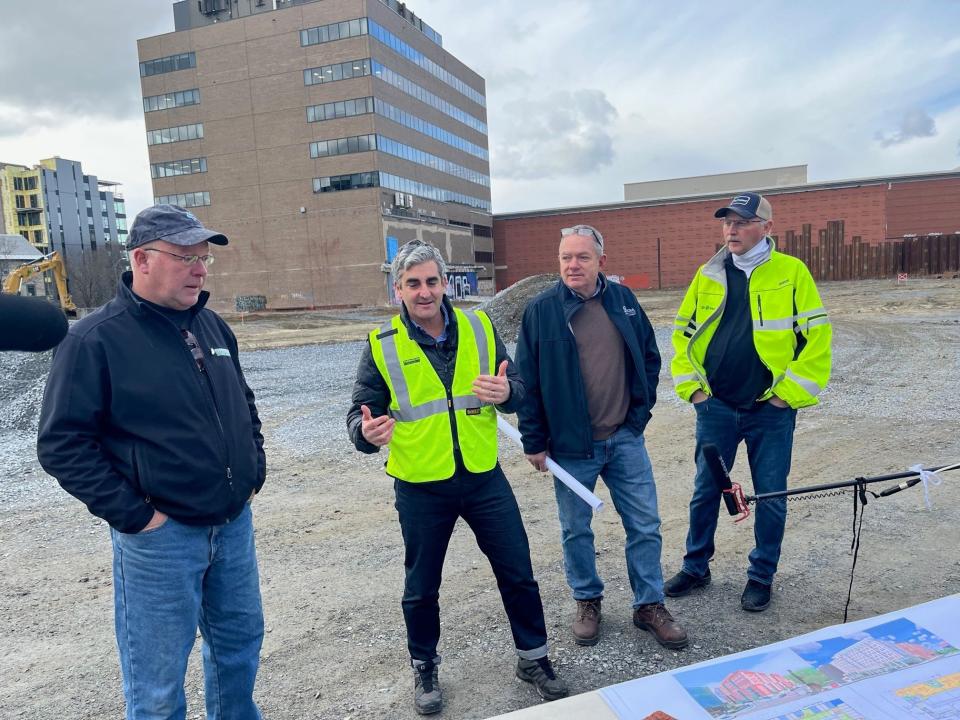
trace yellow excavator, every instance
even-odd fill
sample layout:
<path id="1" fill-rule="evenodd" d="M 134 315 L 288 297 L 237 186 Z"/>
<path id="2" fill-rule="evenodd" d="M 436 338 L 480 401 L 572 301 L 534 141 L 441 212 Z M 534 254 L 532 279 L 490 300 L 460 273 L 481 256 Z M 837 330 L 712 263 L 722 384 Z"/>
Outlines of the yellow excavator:
<path id="1" fill-rule="evenodd" d="M 69 315 L 76 315 L 77 307 L 73 301 L 67 289 L 65 264 L 59 252 L 55 251 L 40 259 L 27 263 L 12 270 L 3 281 L 3 292 L 10 294 L 19 294 L 24 281 L 36 274 L 48 271 L 52 271 L 57 288 L 61 309 Z"/>

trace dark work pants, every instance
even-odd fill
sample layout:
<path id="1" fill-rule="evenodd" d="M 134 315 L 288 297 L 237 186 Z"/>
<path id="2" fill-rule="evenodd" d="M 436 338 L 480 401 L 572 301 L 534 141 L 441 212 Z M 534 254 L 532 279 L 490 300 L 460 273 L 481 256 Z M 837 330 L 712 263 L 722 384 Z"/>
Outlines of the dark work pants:
<path id="1" fill-rule="evenodd" d="M 395 479 L 396 504 L 405 546 L 405 584 L 402 606 L 407 631 L 409 655 L 415 660 L 435 659 L 440 635 L 439 596 L 444 558 L 456 522 L 461 516 L 474 532 L 479 547 L 491 564 L 511 628 L 518 655 L 529 660 L 547 655 L 547 637 L 539 589 L 533 575 L 528 542 L 517 503 L 507 480 L 498 463 L 492 471 L 476 474 L 462 471 L 449 480 L 416 484 Z"/>
<path id="2" fill-rule="evenodd" d="M 682 570 L 698 579 L 708 572 L 708 563 L 715 551 L 714 538 L 722 494 L 703 455 L 703 445 L 712 444 L 716 446 L 728 469 L 733 470 L 738 444 L 744 441 L 755 493 L 760 494 L 785 490 L 790 469 L 796 416 L 796 409 L 776 407 L 768 402 L 758 403 L 749 409 L 737 409 L 714 396 L 694 405 L 697 415 L 695 456 L 697 472 L 690 508 L 690 522 Z M 766 585 L 772 584 L 780 556 L 788 505 L 785 498 L 757 503 L 754 515 L 755 547 L 749 556 L 748 578 Z"/>

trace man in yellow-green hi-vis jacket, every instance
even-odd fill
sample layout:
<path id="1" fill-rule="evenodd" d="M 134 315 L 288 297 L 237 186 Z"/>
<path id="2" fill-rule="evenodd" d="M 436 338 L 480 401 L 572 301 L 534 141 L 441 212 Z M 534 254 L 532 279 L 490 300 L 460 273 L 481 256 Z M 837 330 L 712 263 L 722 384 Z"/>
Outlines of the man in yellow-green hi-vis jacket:
<path id="1" fill-rule="evenodd" d="M 817 396 L 828 383 L 831 364 L 831 324 L 810 272 L 799 259 L 777 252 L 771 236 L 773 213 L 769 201 L 757 193 L 744 192 L 714 214 L 721 224 L 724 247 L 697 271 L 678 312 L 672 337 L 675 353 L 670 369 L 678 396 L 696 408 L 696 477 L 682 571 L 665 583 L 665 593 L 676 598 L 709 583 L 721 492 L 702 453 L 705 446 L 715 445 L 728 468 L 732 468 L 739 443 L 744 441 L 756 494 L 785 490 L 789 472 L 797 409 L 817 404 Z M 755 514 L 755 547 L 749 555 L 748 581 L 741 597 L 742 609 L 760 612 L 768 607 L 785 528 L 786 502 L 781 500 L 758 503 Z"/>
<path id="2" fill-rule="evenodd" d="M 420 715 L 439 712 L 444 704 L 438 678 L 440 625 L 438 600 L 443 561 L 457 519 L 462 517 L 475 534 L 479 546 L 490 561 L 509 621 L 518 658 L 516 676 L 533 684 L 543 699 L 551 700 L 566 696 L 567 688 L 550 666 L 541 597 L 533 574 L 528 541 L 514 494 L 497 461 L 496 409 L 513 413 L 524 398 L 524 385 L 486 313 L 479 310 L 465 312 L 453 307 L 446 295 L 446 264 L 438 249 L 417 239 L 402 246 L 391 264 L 395 288 L 402 302 L 401 313 L 370 334 L 360 362 L 347 423 L 351 439 L 359 451 L 372 454 L 387 446 L 386 473 L 393 478 L 397 509 L 405 548 L 405 584 L 402 605 L 414 678 L 414 707 Z"/>

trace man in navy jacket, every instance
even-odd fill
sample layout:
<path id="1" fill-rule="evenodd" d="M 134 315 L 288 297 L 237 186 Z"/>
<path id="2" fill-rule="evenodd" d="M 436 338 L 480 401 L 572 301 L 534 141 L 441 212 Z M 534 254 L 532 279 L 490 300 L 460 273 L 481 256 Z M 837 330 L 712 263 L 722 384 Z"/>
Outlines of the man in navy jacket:
<path id="1" fill-rule="evenodd" d="M 675 649 L 687 646 L 687 634 L 664 606 L 660 526 L 653 472 L 642 435 L 655 403 L 661 361 L 651 324 L 631 291 L 606 279 L 601 272 L 606 260 L 602 235 L 588 224 L 561 229 L 560 282 L 533 299 L 524 312 L 517 348 L 517 364 L 527 386 L 527 403 L 517 411 L 526 459 L 537 469 L 545 472 L 547 454 L 591 491 L 600 476 L 607 485 L 626 532 L 625 556 L 633 598 L 633 623 L 650 632 L 661 645 Z M 571 629 L 576 643 L 591 646 L 599 641 L 603 584 L 596 567 L 591 508 L 555 478 L 565 570 L 578 609 Z"/>
<path id="2" fill-rule="evenodd" d="M 115 299 L 73 325 L 55 355 L 45 391 L 38 433 L 38 457 L 45 470 L 110 526 L 113 550 L 116 631 L 128 719 L 185 717 L 186 703 L 182 682 L 198 626 L 202 635 L 207 716 L 255 720 L 261 716 L 252 696 L 264 631 L 250 503 L 266 479 L 261 422 L 238 360 L 236 339 L 224 321 L 204 306 L 210 294 L 202 290 L 210 262 L 209 244 L 227 245 L 226 236 L 203 227 L 197 218 L 178 206 L 158 205 L 140 212 L 131 228 L 127 246 L 132 269 L 121 278 Z"/>

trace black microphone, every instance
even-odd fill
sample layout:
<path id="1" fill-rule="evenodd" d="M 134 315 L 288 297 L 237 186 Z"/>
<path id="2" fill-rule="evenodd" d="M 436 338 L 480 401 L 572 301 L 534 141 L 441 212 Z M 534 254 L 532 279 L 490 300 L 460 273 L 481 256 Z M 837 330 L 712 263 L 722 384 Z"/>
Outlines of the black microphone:
<path id="1" fill-rule="evenodd" d="M 916 477 L 886 489 L 879 493 L 879 497 L 887 497 L 908 488 L 912 487 L 921 482 L 921 477 Z"/>
<path id="2" fill-rule="evenodd" d="M 67 319 L 61 310 L 42 298 L 5 294 L 0 294 L 0 351 L 17 351 L 40 352 L 52 349 L 65 337 L 68 329 Z"/>
<path id="3" fill-rule="evenodd" d="M 718 447 L 712 444 L 703 445 L 702 451 L 717 487 L 722 491 L 728 490 L 732 489 L 732 482 L 725 464 L 721 456 Z M 740 514 L 736 499 L 731 492 L 722 492 L 722 497 L 728 511 L 729 515 L 734 516 Z"/>

